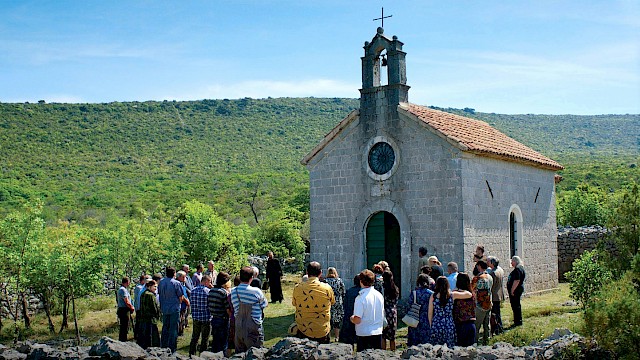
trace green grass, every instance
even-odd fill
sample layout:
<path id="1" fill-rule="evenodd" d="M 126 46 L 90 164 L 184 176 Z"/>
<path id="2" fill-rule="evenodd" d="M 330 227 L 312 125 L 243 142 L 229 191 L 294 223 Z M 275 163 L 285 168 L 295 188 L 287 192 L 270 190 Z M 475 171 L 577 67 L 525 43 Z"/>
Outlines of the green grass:
<path id="1" fill-rule="evenodd" d="M 518 346 L 528 345 L 533 341 L 540 340 L 551 335 L 556 328 L 567 328 L 573 332 L 581 333 L 584 325 L 580 309 L 576 306 L 563 306 L 569 299 L 569 284 L 560 284 L 559 290 L 542 295 L 525 297 L 522 301 L 524 325 L 491 338 L 490 343 L 502 341 Z M 79 299 L 76 304 L 81 312 L 78 321 L 82 337 L 87 339 L 86 344 L 92 344 L 104 335 L 117 338 L 118 327 L 115 308 L 112 296 L 98 296 L 87 299 Z M 294 309 L 290 302 L 294 285 L 299 281 L 300 275 L 286 275 L 283 282 L 283 289 L 285 300 L 281 304 L 271 303 L 265 310 L 264 328 L 265 332 L 265 346 L 270 347 L 286 336 L 288 327 L 294 320 Z M 49 340 L 73 339 L 75 335 L 72 316 L 69 320 L 71 327 L 60 334 L 51 335 L 48 331 L 46 317 L 42 313 L 33 318 L 33 328 L 26 332 L 22 331 L 25 337 L 31 340 L 43 342 Z M 5 320 L 4 327 L 0 333 L 0 341 L 7 344 L 13 340 L 13 323 Z M 400 320 L 396 341 L 398 349 L 406 349 L 407 328 Z M 178 341 L 178 351 L 187 354 L 192 327 L 188 327 Z M 502 318 L 505 326 L 511 325 L 512 313 L 509 304 L 505 301 L 502 308 Z M 61 316 L 57 315 L 52 318 L 59 331 Z M 266 297 L 270 300 L 270 295 L 267 291 Z"/>
<path id="2" fill-rule="evenodd" d="M 523 315 L 523 326 L 518 327 L 490 339 L 491 344 L 502 341 L 510 343 L 516 346 L 521 346 L 528 345 L 533 341 L 541 340 L 551 335 L 556 328 L 565 328 L 577 333 L 582 333 L 584 324 L 582 314 L 578 306 L 563 306 L 569 299 L 569 283 L 561 283 L 558 290 L 543 295 L 526 297 L 522 299 Z M 501 313 L 504 325 L 508 326 L 512 323 L 513 315 L 508 301 L 503 304 Z"/>

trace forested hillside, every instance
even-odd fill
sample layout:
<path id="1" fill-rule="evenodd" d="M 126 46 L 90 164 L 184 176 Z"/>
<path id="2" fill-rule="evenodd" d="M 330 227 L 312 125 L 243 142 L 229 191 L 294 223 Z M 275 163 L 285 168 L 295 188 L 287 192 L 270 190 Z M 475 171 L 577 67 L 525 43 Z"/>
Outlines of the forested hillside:
<path id="1" fill-rule="evenodd" d="M 320 139 L 348 113 L 360 105 L 357 99 L 280 98 L 259 100 L 246 98 L 238 100 L 208 100 L 184 102 L 137 102 L 98 104 L 0 104 L 0 207 L 4 214 L 27 199 L 45 198 L 45 217 L 49 222 L 59 218 L 76 220 L 102 209 L 114 208 L 125 214 L 133 207 L 152 208 L 160 203 L 172 209 L 192 198 L 213 205 L 216 211 L 236 223 L 253 222 L 261 216 L 260 211 L 282 202 L 305 207 L 308 175 L 299 161 Z M 510 115 L 479 113 L 469 109 L 443 109 L 486 121 L 514 138 L 559 161 L 567 167 L 560 189 L 571 189 L 584 181 L 615 188 L 639 176 L 636 164 L 640 153 L 640 115 L 611 115 L 589 116 L 561 115 Z"/>

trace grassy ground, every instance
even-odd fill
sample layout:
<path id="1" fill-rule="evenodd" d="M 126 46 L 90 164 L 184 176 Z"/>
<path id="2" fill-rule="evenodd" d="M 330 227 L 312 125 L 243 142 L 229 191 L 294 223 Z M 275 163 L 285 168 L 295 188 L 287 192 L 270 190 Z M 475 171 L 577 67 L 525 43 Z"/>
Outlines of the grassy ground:
<path id="1" fill-rule="evenodd" d="M 517 346 L 528 345 L 533 341 L 542 339 L 548 336 L 557 328 L 567 328 L 574 332 L 582 332 L 583 323 L 581 311 L 577 306 L 564 306 L 569 299 L 569 284 L 561 284 L 557 291 L 538 296 L 525 297 L 522 301 L 524 325 L 492 338 L 491 343 L 505 341 Z M 117 338 L 118 328 L 115 309 L 112 296 L 100 296 L 77 301 L 79 310 L 82 314 L 78 321 L 81 334 L 87 344 L 91 344 L 104 335 Z M 299 280 L 299 276 L 287 275 L 283 282 L 284 302 L 280 304 L 274 303 L 269 305 L 265 311 L 265 346 L 270 347 L 286 336 L 288 327 L 294 320 L 294 309 L 290 302 L 294 285 Z M 22 330 L 26 338 L 37 341 L 71 339 L 75 337 L 72 317 L 70 321 L 70 328 L 59 334 L 53 335 L 48 333 L 46 317 L 39 315 L 33 319 L 33 328 L 26 332 Z M 4 327 L 0 333 L 0 341 L 7 344 L 13 340 L 13 324 L 5 320 Z M 406 345 L 407 328 L 400 320 L 397 335 L 397 344 L 399 349 L 404 349 Z M 188 353 L 188 347 L 191 336 L 191 327 L 179 338 L 178 348 L 181 353 Z M 512 319 L 512 313 L 508 302 L 502 306 L 502 316 L 505 326 L 510 326 Z M 61 317 L 58 315 L 53 318 L 56 327 L 60 327 Z M 270 295 L 267 291 L 266 297 L 270 300 Z"/>

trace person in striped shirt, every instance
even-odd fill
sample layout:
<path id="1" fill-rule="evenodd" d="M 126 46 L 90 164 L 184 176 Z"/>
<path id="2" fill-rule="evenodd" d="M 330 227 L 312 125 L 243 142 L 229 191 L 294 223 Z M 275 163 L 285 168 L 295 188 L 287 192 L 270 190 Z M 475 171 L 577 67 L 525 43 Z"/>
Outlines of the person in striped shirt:
<path id="1" fill-rule="evenodd" d="M 232 289 L 230 295 L 234 310 L 235 322 L 235 345 L 236 353 L 246 352 L 250 347 L 262 347 L 264 341 L 263 318 L 263 309 L 268 306 L 268 302 L 261 289 L 249 285 L 253 278 L 253 271 L 251 267 L 246 266 L 241 269 L 240 274 L 240 285 Z"/>
<path id="2" fill-rule="evenodd" d="M 229 355 L 228 351 L 229 337 L 230 317 L 233 310 L 228 299 L 228 289 L 230 289 L 230 277 L 228 273 L 222 271 L 217 274 L 216 283 L 209 293 L 208 298 L 208 305 L 211 316 L 211 327 L 212 341 L 210 350 L 213 354 L 222 351 L 227 356 Z"/>

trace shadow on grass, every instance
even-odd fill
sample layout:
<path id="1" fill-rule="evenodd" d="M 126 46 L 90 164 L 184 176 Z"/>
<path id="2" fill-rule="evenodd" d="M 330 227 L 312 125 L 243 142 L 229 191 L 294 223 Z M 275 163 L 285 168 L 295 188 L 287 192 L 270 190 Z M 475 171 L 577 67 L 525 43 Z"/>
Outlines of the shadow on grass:
<path id="1" fill-rule="evenodd" d="M 283 338 L 288 336 L 288 329 L 290 325 L 294 322 L 294 314 L 289 314 L 276 317 L 270 317 L 266 319 L 263 323 L 264 330 L 265 336 L 265 341 L 271 340 L 275 338 Z"/>

